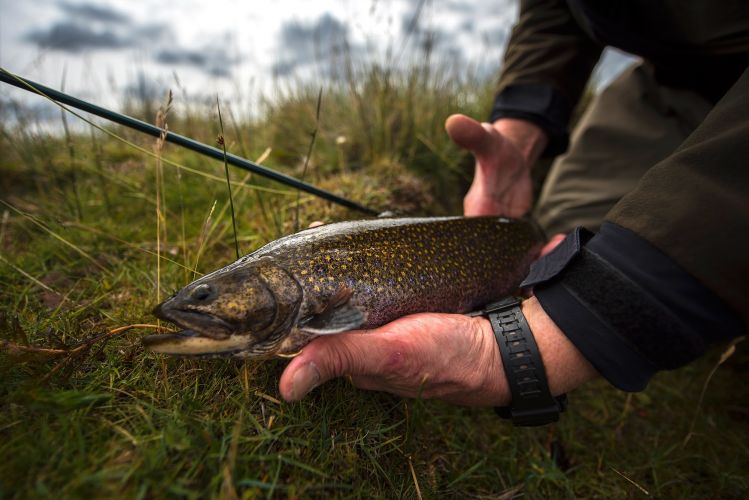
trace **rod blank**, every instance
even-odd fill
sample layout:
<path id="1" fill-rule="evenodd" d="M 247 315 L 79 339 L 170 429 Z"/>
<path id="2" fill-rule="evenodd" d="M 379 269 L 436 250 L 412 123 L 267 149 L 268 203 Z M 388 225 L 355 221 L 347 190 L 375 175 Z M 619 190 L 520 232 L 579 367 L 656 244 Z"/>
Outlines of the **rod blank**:
<path id="1" fill-rule="evenodd" d="M 159 137 L 163 131 L 158 127 L 137 119 L 90 103 L 56 90 L 15 75 L 0 67 L 0 80 L 6 83 L 27 91 L 51 98 L 56 101 L 152 136 Z M 378 211 L 309 184 L 228 152 L 226 158 L 227 163 L 235 167 L 254 173 L 308 193 L 353 210 L 370 215 L 378 215 Z M 166 141 L 220 161 L 224 161 L 224 152 L 219 149 L 199 142 L 188 137 L 167 130 L 165 138 Z"/>

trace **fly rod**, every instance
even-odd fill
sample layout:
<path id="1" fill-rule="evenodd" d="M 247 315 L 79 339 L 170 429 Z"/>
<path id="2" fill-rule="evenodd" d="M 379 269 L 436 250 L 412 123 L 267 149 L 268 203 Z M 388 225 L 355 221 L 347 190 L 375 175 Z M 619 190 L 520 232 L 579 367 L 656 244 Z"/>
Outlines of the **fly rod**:
<path id="1" fill-rule="evenodd" d="M 220 161 L 226 159 L 227 163 L 235 167 L 263 176 L 353 210 L 372 215 L 377 215 L 381 212 L 365 206 L 259 164 L 230 153 L 225 154 L 222 150 L 202 143 L 188 137 L 167 130 L 165 136 L 166 141 Z M 0 67 L 0 80 L 18 88 L 43 96 L 48 97 L 57 102 L 67 105 L 152 136 L 157 138 L 161 136 L 164 131 L 159 127 L 137 119 L 82 100 L 67 94 L 15 75 Z"/>

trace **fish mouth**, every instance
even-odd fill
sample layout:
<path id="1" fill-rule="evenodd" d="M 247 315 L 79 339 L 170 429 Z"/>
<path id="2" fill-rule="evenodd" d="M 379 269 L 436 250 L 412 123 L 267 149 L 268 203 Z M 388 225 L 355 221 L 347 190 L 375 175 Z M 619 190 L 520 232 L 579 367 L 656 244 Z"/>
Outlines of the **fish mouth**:
<path id="1" fill-rule="evenodd" d="M 153 352 L 183 357 L 200 358 L 241 356 L 252 347 L 253 340 L 245 335 L 230 335 L 220 339 L 207 337 L 200 333 L 190 330 L 185 330 L 172 334 L 158 334 L 146 336 L 142 340 L 145 347 Z"/>
<path id="2" fill-rule="evenodd" d="M 150 335 L 143 337 L 142 342 L 147 349 L 153 352 L 183 357 L 200 358 L 227 357 L 241 357 L 250 350 L 255 341 L 253 337 L 238 331 L 232 324 L 211 314 L 193 310 L 181 309 L 168 306 L 166 302 L 159 305 L 154 309 L 153 314 L 160 319 L 173 323 L 184 330 L 175 333 L 159 334 Z"/>
<path id="3" fill-rule="evenodd" d="M 236 333 L 236 328 L 223 319 L 208 313 L 204 313 L 199 311 L 166 307 L 163 302 L 153 310 L 153 314 L 158 318 L 172 323 L 190 333 L 190 336 L 198 335 L 217 340 L 221 340 L 226 339 Z"/>

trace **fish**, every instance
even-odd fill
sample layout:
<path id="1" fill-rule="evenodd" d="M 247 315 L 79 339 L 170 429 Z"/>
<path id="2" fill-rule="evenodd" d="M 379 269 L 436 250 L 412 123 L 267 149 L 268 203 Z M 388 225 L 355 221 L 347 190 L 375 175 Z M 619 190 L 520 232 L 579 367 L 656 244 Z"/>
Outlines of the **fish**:
<path id="1" fill-rule="evenodd" d="M 406 315 L 423 312 L 466 313 L 514 293 L 546 241 L 543 232 L 532 220 L 500 217 L 456 217 L 388 218 L 332 223 L 304 230 L 271 242 L 225 267 L 204 276 L 187 285 L 154 309 L 154 315 L 183 329 L 179 332 L 145 336 L 142 343 L 152 352 L 187 357 L 221 357 L 254 358 L 291 357 L 317 336 L 372 329 Z"/>

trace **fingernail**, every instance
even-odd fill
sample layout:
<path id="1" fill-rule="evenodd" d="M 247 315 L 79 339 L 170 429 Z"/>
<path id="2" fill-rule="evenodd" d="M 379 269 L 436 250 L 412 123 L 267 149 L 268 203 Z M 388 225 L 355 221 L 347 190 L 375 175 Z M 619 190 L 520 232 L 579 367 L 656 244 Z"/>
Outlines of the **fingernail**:
<path id="1" fill-rule="evenodd" d="M 294 401 L 300 400 L 320 383 L 320 374 L 314 362 L 309 362 L 298 369 L 295 373 L 292 380 L 292 387 L 291 394 Z"/>

